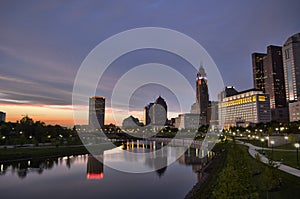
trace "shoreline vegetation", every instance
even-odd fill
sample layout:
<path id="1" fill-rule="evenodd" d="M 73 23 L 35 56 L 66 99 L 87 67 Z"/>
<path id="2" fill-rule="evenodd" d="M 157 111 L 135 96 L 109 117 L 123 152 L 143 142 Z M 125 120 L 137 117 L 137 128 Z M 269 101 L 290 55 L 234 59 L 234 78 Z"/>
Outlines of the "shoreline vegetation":
<path id="1" fill-rule="evenodd" d="M 1 148 L 0 151 L 0 163 L 3 162 L 9 162 L 25 160 L 36 159 L 45 158 L 60 157 L 65 156 L 78 155 L 87 154 L 88 150 L 82 145 L 73 145 L 71 146 L 65 146 L 37 147 L 32 147 L 28 148 L 24 147 L 10 148 Z"/>
<path id="2" fill-rule="evenodd" d="M 259 158 L 252 158 L 248 152 L 248 148 L 245 146 L 237 144 L 234 142 L 229 142 L 225 143 L 220 143 L 215 146 L 216 157 L 212 161 L 203 171 L 207 176 L 204 182 L 198 182 L 186 197 L 185 199 L 213 199 L 218 198 L 222 199 L 235 198 L 268 198 L 277 199 L 292 198 L 296 195 L 300 195 L 300 178 L 291 175 L 277 169 L 275 164 L 271 161 L 268 165 L 262 163 Z"/>

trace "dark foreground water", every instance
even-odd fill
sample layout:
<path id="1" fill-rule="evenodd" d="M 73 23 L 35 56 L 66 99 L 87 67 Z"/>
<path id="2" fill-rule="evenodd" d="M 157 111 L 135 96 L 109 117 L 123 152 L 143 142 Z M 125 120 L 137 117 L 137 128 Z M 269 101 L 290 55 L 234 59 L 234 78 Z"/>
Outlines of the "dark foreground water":
<path id="1" fill-rule="evenodd" d="M 116 156 L 113 152 L 103 153 L 104 164 L 100 162 L 91 155 L 84 155 L 55 158 L 51 158 L 10 163 L 1 163 L 0 188 L 0 195 L 2 199 L 15 198 L 41 198 L 45 199 L 66 198 L 101 198 L 105 199 L 116 198 L 141 198 L 146 199 L 163 198 L 170 199 L 183 198 L 201 177 L 201 170 L 203 159 L 197 158 L 195 148 L 188 151 L 176 161 L 167 167 L 158 169 L 159 170 L 147 173 L 127 173 L 115 170 L 105 165 L 116 164 L 123 164 L 126 160 L 120 152 Z M 133 164 L 132 160 L 128 160 L 129 164 Z"/>

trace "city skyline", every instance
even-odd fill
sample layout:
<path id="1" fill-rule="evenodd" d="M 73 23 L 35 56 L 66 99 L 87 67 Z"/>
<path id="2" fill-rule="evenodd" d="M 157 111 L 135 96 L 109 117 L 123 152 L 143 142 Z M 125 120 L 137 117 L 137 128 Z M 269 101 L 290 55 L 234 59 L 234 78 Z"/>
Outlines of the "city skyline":
<path id="1" fill-rule="evenodd" d="M 121 1 L 117 10 L 112 3 L 102 3 L 93 5 L 82 2 L 67 7 L 65 3 L 55 2 L 42 3 L 3 1 L 0 6 L 1 14 L 0 24 L 1 30 L 0 62 L 1 70 L 0 81 L 1 85 L 0 94 L 0 111 L 6 112 L 7 121 L 21 120 L 22 116 L 27 114 L 37 120 L 41 120 L 51 124 L 57 123 L 69 126 L 73 126 L 72 107 L 72 87 L 76 73 L 85 56 L 98 44 L 105 39 L 117 33 L 128 29 L 149 26 L 165 27 L 179 31 L 190 36 L 203 45 L 216 63 L 224 80 L 225 85 L 232 85 L 242 91 L 253 87 L 252 79 L 251 56 L 252 52 L 265 52 L 266 45 L 282 45 L 291 36 L 300 31 L 299 14 L 295 5 L 298 1 L 280 2 L 257 2 L 261 7 L 257 7 L 255 2 L 211 2 L 207 3 L 195 2 L 189 4 L 174 2 L 170 5 L 167 1 L 151 2 L 134 2 L 127 4 Z M 144 52 L 135 52 L 122 57 L 115 61 L 103 80 L 100 81 L 96 95 L 110 96 L 111 87 L 123 73 L 138 64 L 153 62 L 158 62 L 173 66 L 176 70 L 183 70 L 193 86 L 195 71 L 184 61 L 171 54 L 149 50 Z M 167 88 L 160 88 L 161 90 L 139 99 L 142 94 L 136 95 L 134 100 L 149 102 L 156 96 L 167 90 Z M 179 111 L 172 109 L 178 103 L 171 93 L 164 97 L 174 114 Z M 108 123 L 114 119 L 110 116 L 111 109 L 109 103 L 106 111 Z M 153 85 L 149 85 L 146 89 L 153 90 Z M 233 78 L 232 71 L 239 74 Z M 88 121 L 86 116 L 82 121 Z M 268 12 L 264 11 L 268 6 Z M 281 15 L 276 13 L 286 13 Z"/>

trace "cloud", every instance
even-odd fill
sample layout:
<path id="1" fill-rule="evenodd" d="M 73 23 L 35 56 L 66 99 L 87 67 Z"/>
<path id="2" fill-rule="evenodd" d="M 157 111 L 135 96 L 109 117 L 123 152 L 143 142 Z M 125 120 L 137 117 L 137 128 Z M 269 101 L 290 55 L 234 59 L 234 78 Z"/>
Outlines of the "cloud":
<path id="1" fill-rule="evenodd" d="M 0 99 L 0 103 L 2 100 L 2 102 L 6 102 L 20 104 L 28 104 L 32 102 L 25 100 L 8 99 Z"/>
<path id="2" fill-rule="evenodd" d="M 279 1 L 268 0 L 263 2 L 256 0 L 247 2 L 235 1 L 218 2 L 214 1 L 192 1 L 188 2 L 180 1 L 142 1 L 138 0 L 129 2 L 119 1 L 95 1 L 91 2 L 79 1 L 68 4 L 62 1 L 37 2 L 29 0 L 30 1 L 16 3 L 12 1 L 0 2 L 0 68 L 1 72 L 0 79 L 0 96 L 3 103 L 12 104 L 28 103 L 69 106 L 72 102 L 72 91 L 74 78 L 81 63 L 89 52 L 98 44 L 105 39 L 119 32 L 132 28 L 150 26 L 164 27 L 174 29 L 189 35 L 205 47 L 217 64 L 226 84 L 233 85 L 241 90 L 252 87 L 251 53 L 255 51 L 264 52 L 267 45 L 272 44 L 282 45 L 286 38 L 299 31 L 300 23 L 299 3 L 297 0 Z M 97 92 L 101 95 L 109 96 L 117 79 L 132 66 L 155 60 L 159 63 L 174 66 L 194 84 L 194 73 L 180 60 L 159 52 L 160 56 L 148 51 L 148 55 L 139 54 L 127 55 L 114 63 L 100 82 Z M 136 96 L 136 103 L 149 102 L 149 96 Z M 81 82 L 87 87 L 95 82 Z M 176 105 L 175 100 L 170 100 L 167 104 Z M 233 77 L 232 71 L 239 75 Z M 167 75 L 166 78 L 172 78 Z"/>

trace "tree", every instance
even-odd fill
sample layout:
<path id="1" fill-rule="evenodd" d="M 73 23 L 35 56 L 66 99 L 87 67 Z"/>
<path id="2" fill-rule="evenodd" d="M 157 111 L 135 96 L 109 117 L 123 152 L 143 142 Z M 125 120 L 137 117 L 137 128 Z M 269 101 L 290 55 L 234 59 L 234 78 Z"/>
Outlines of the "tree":
<path id="1" fill-rule="evenodd" d="M 259 186 L 262 191 L 266 191 L 267 195 L 267 199 L 268 197 L 268 195 L 269 191 L 270 191 L 278 187 L 279 187 L 280 183 L 280 179 L 275 175 L 274 170 L 275 169 L 270 166 L 267 166 L 264 171 L 260 176 L 260 181 L 259 179 L 260 185 L 261 186 Z"/>

